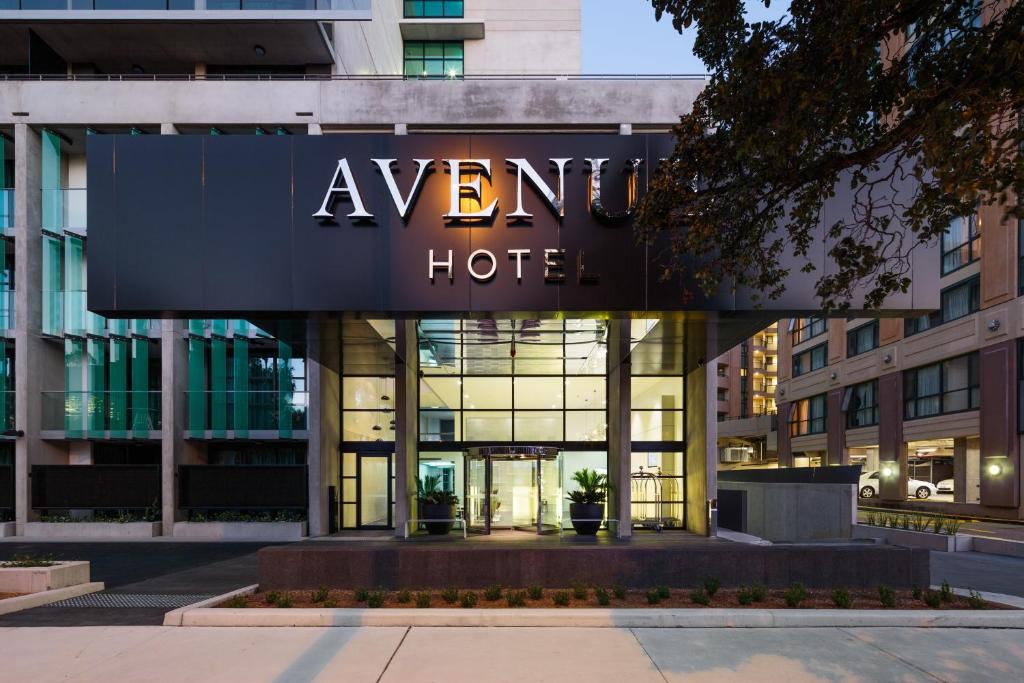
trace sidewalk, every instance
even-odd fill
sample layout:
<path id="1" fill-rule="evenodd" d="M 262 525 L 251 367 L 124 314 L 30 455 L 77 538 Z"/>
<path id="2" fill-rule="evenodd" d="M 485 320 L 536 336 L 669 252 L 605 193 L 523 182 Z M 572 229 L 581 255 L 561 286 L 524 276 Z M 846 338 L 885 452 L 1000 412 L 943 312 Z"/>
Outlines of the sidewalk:
<path id="1" fill-rule="evenodd" d="M 741 629 L 321 628 L 248 628 L 83 627 L 79 628 L 0 629 L 0 661 L 4 662 L 3 680 L 43 683 L 131 681 L 141 683 L 180 681 L 231 683 L 296 683 L 309 681 L 474 683 L 583 680 L 591 682 L 742 681 L 793 683 L 836 681 L 1007 681 L 1024 679 L 1024 632 L 986 629 Z"/>

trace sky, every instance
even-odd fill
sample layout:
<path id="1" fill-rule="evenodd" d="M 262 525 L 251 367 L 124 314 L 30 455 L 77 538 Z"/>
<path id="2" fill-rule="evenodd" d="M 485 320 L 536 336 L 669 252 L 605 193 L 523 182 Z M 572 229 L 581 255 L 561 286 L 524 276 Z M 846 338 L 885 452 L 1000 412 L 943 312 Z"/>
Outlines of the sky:
<path id="1" fill-rule="evenodd" d="M 707 71 L 703 63 L 691 53 L 696 28 L 688 29 L 681 35 L 672 28 L 670 17 L 663 17 L 660 22 L 655 21 L 654 11 L 649 0 L 582 0 L 583 74 L 703 74 Z M 780 16 L 788 6 L 788 2 L 778 0 L 767 10 L 759 0 L 748 0 L 748 19 L 753 21 Z"/>

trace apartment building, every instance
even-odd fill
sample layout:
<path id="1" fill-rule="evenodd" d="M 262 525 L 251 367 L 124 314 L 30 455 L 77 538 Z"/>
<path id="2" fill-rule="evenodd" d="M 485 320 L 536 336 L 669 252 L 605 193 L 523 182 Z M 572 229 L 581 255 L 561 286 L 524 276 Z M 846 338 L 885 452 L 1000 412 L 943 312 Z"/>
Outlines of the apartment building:
<path id="1" fill-rule="evenodd" d="M 773 323 L 717 359 L 717 405 L 719 456 L 719 469 L 770 464 L 776 460 L 777 438 L 773 426 L 776 421 L 776 406 L 775 402 L 779 362 L 778 325 Z"/>

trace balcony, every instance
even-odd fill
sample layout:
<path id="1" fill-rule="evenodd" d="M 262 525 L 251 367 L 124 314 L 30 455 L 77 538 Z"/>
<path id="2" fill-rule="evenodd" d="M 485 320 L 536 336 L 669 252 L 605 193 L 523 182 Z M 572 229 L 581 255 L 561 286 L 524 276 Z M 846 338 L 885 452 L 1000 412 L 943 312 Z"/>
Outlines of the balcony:
<path id="1" fill-rule="evenodd" d="M 15 193 L 14 189 L 0 189 L 0 230 L 6 230 L 14 228 L 15 214 Z"/>
<path id="2" fill-rule="evenodd" d="M 42 189 L 42 228 L 47 231 L 60 234 L 66 231 L 83 236 L 87 234 L 87 193 L 85 188 L 62 188 L 58 189 Z"/>
<path id="3" fill-rule="evenodd" d="M 0 0 L 0 18 L 7 20 L 36 19 L 122 21 L 135 19 L 146 20 L 164 19 L 179 20 L 188 18 L 229 20 L 285 20 L 299 18 L 320 21 L 371 20 L 371 0 Z"/>
<path id="4" fill-rule="evenodd" d="M 162 424 L 161 391 L 48 391 L 42 393 L 42 429 L 45 438 L 92 438 L 97 439 L 158 438 Z"/>
<path id="5" fill-rule="evenodd" d="M 5 431 L 12 431 L 16 429 L 15 411 L 16 405 L 16 393 L 13 389 L 0 392 L 0 403 L 0 430 Z"/>
<path id="6" fill-rule="evenodd" d="M 188 431 L 191 438 L 306 438 L 307 422 L 308 393 L 285 391 L 224 391 L 187 392 L 188 402 Z"/>
<path id="7" fill-rule="evenodd" d="M 16 326 L 16 319 L 15 308 L 16 292 L 12 289 L 0 289 L 0 330 L 14 330 Z"/>

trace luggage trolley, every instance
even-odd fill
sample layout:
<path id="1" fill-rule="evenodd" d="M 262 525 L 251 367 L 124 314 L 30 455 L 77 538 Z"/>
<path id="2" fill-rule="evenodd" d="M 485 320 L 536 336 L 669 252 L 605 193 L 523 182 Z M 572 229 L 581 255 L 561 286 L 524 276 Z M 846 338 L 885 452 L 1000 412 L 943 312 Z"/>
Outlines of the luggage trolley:
<path id="1" fill-rule="evenodd" d="M 638 471 L 631 473 L 631 493 L 632 497 L 631 512 L 631 523 L 634 528 L 653 529 L 659 532 L 664 528 L 665 521 L 662 512 L 663 490 L 661 478 L 655 467 L 645 471 L 642 465 Z"/>

